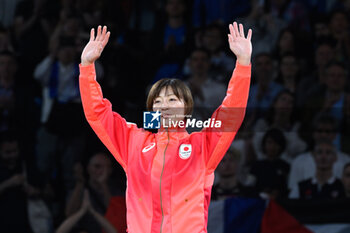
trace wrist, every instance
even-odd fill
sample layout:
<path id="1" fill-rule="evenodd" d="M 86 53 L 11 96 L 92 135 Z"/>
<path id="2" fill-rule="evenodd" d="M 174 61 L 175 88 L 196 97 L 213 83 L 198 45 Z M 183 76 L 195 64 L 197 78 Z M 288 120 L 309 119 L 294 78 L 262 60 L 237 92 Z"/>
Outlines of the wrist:
<path id="1" fill-rule="evenodd" d="M 85 60 L 81 60 L 81 65 L 84 66 L 88 66 L 94 63 L 92 62 L 90 62 Z"/>
<path id="2" fill-rule="evenodd" d="M 246 66 L 250 65 L 251 61 L 251 57 L 249 55 L 248 57 L 240 56 L 241 57 L 237 57 L 237 60 L 240 65 L 244 65 Z"/>

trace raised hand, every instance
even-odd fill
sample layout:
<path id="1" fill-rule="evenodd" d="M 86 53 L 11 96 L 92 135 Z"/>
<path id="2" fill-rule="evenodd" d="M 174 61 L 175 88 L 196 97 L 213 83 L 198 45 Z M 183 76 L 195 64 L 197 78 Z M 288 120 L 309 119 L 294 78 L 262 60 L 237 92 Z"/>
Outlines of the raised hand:
<path id="1" fill-rule="evenodd" d="M 110 32 L 108 31 L 107 33 L 107 28 L 105 25 L 104 27 L 98 26 L 96 37 L 95 36 L 95 31 L 92 27 L 90 34 L 90 39 L 83 51 L 81 57 L 81 63 L 83 66 L 92 64 L 94 62 L 99 58 L 110 37 Z"/>
<path id="2" fill-rule="evenodd" d="M 89 191 L 85 189 L 84 191 L 82 204 L 81 206 L 81 210 L 84 212 L 88 210 L 90 210 L 91 206 L 90 198 L 89 195 Z"/>
<path id="3" fill-rule="evenodd" d="M 228 34 L 228 38 L 229 44 L 231 50 L 236 56 L 239 64 L 244 65 L 249 65 L 250 63 L 251 56 L 252 52 L 252 46 L 251 41 L 252 31 L 250 28 L 248 31 L 247 37 L 245 37 L 244 33 L 244 29 L 242 24 L 239 24 L 239 29 L 236 22 L 233 22 L 235 23 L 229 25 L 230 34 Z"/>

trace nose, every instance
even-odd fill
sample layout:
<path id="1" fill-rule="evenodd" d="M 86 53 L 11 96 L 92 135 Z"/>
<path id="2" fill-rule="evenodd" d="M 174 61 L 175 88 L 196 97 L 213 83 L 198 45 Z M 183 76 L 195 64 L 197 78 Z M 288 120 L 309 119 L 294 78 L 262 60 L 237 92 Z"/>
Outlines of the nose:
<path id="1" fill-rule="evenodd" d="M 164 110 L 163 111 L 168 109 L 169 107 L 169 106 L 167 102 L 168 101 L 162 101 L 161 105 L 160 106 L 160 110 Z"/>

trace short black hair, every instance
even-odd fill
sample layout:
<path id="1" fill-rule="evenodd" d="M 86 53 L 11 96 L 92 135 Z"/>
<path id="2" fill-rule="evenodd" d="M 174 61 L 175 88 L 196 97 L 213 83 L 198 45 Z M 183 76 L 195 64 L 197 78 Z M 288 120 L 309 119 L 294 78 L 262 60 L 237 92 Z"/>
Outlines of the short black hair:
<path id="1" fill-rule="evenodd" d="M 313 121 L 313 131 L 317 130 L 318 126 L 321 124 L 328 124 L 332 125 L 333 129 L 336 130 L 338 129 L 338 122 L 336 118 L 332 115 L 327 113 L 321 113 L 317 115 L 316 115 Z"/>
<path id="2" fill-rule="evenodd" d="M 279 155 L 280 155 L 285 151 L 287 144 L 286 139 L 282 131 L 276 128 L 271 128 L 271 129 L 267 131 L 263 137 L 261 147 L 262 145 L 262 152 L 266 154 L 265 144 L 268 138 L 270 138 L 274 140 L 280 147 Z"/>

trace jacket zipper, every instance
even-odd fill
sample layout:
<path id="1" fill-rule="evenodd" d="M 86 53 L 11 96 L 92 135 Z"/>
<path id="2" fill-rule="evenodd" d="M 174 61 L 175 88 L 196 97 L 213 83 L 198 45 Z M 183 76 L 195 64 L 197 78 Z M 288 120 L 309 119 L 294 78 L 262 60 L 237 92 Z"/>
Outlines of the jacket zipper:
<path id="1" fill-rule="evenodd" d="M 163 165 L 161 174 L 160 179 L 160 202 L 161 208 L 162 218 L 161 222 L 160 233 L 162 233 L 162 229 L 164 217 L 164 215 L 162 203 L 162 195 L 161 186 L 163 173 L 164 169 L 165 161 L 165 155 L 167 148 L 169 144 L 169 134 L 167 128 L 166 130 L 168 138 L 167 144 L 164 151 L 163 160 Z"/>

